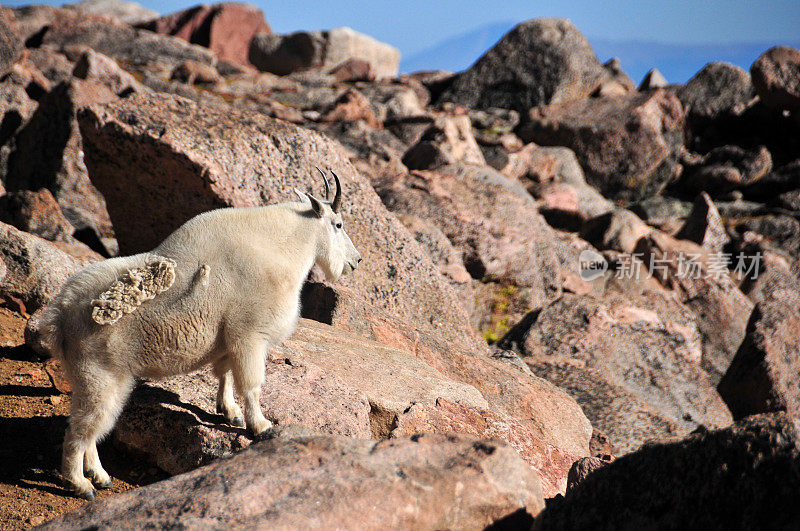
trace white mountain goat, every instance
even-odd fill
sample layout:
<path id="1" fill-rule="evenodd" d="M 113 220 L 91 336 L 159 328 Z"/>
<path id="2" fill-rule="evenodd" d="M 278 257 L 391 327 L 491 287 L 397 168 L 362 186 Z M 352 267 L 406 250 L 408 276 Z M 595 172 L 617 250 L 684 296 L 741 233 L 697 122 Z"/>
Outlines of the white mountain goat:
<path id="1" fill-rule="evenodd" d="M 262 207 L 217 209 L 196 216 L 175 231 L 150 253 L 110 259 L 87 267 L 68 280 L 57 297 L 48 305 L 41 319 L 42 340 L 61 360 L 72 387 L 72 409 L 63 447 L 62 473 L 70 489 L 83 498 L 94 499 L 95 489 L 111 487 L 111 479 L 100 463 L 95 443 L 111 430 L 138 377 L 157 378 L 187 373 L 211 363 L 220 383 L 216 408 L 231 425 L 246 426 L 257 438 L 273 425 L 263 415 L 259 402 L 267 349 L 289 337 L 299 317 L 299 292 L 313 264 L 319 265 L 330 282 L 354 270 L 362 259 L 343 228 L 341 212 L 341 185 L 335 173 L 336 193 L 329 203 L 330 187 L 324 174 L 326 193 L 325 202 L 296 190 L 303 201 Z M 243 402 L 244 414 L 234 400 L 233 385 Z"/>

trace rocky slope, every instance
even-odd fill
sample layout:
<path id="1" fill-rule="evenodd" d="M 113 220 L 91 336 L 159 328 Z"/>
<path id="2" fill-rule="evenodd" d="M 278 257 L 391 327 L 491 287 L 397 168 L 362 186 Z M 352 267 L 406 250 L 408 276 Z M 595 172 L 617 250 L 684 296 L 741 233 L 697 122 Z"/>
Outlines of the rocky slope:
<path id="1" fill-rule="evenodd" d="M 345 188 L 344 217 L 364 262 L 355 274 L 331 285 L 313 270 L 302 293 L 303 319 L 293 337 L 270 351 L 262 407 L 276 426 L 273 440 L 253 445 L 245 430 L 223 424 L 212 408 L 216 382 L 208 371 L 140 384 L 110 439 L 115 450 L 173 478 L 98 501 L 49 524 L 53 528 L 107 526 L 124 519 L 139 525 L 328 526 L 481 528 L 494 523 L 549 528 L 688 525 L 702 521 L 701 504 L 725 506 L 725 522 L 747 512 L 748 522 L 799 523 L 796 514 L 770 520 L 760 502 L 748 513 L 740 493 L 766 489 L 752 446 L 782 465 L 786 486 L 800 482 L 795 425 L 800 408 L 797 299 L 800 295 L 800 51 L 781 46 L 764 52 L 749 73 L 726 63 L 710 63 L 684 86 L 666 86 L 653 74 L 636 88 L 617 62 L 600 64 L 580 30 L 564 19 L 537 19 L 520 24 L 464 73 L 424 72 L 398 75 L 399 54 L 390 46 L 344 27 L 275 35 L 261 12 L 244 4 L 215 4 L 158 17 L 124 2 L 106 0 L 62 8 L 39 6 L 0 9 L 0 309 L 17 331 L 4 335 L 3 358 L 23 356 L 38 364 L 37 316 L 67 277 L 94 260 L 151 249 L 190 217 L 211 209 L 291 201 L 293 188 L 317 192 L 321 185 L 315 166 L 336 170 Z M 665 462 L 698 470 L 692 493 L 668 498 L 660 492 L 679 483 Z M 621 523 L 604 496 L 616 491 L 640 512 Z M 740 490 L 726 490 L 731 480 L 725 469 L 741 478 Z"/>

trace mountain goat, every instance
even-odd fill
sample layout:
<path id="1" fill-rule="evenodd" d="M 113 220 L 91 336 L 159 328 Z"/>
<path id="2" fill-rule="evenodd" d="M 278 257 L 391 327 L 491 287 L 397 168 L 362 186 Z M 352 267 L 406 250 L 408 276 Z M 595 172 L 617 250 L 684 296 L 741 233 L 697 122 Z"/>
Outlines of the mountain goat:
<path id="1" fill-rule="evenodd" d="M 218 209 L 201 214 L 186 222 L 149 253 L 111 259 L 89 266 L 70 278 L 44 312 L 41 321 L 42 340 L 61 360 L 72 387 L 72 409 L 63 447 L 62 475 L 70 488 L 81 497 L 93 500 L 96 488 L 111 487 L 111 479 L 100 463 L 95 443 L 111 430 L 138 377 L 157 378 L 191 372 L 211 363 L 219 382 L 217 409 L 231 425 L 246 426 L 256 438 L 271 427 L 259 405 L 267 349 L 289 337 L 299 317 L 299 291 L 315 262 L 331 282 L 354 270 L 362 259 L 343 228 L 340 210 L 342 194 L 338 177 L 334 174 L 336 193 L 329 203 L 330 187 L 325 175 L 326 200 L 297 191 L 303 201 L 262 207 Z M 244 414 L 234 399 L 234 385 L 243 403 Z"/>

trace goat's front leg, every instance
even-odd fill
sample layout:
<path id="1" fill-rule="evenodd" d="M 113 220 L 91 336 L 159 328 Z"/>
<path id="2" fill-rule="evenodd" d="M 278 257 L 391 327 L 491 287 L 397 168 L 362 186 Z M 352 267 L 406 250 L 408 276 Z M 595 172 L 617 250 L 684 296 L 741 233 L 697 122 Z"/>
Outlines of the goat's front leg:
<path id="1" fill-rule="evenodd" d="M 236 389 L 243 401 L 245 424 L 255 437 L 260 438 L 272 426 L 271 422 L 264 417 L 260 404 L 261 387 L 264 381 L 266 345 L 262 338 L 254 338 L 238 344 L 236 350 L 230 354 L 230 365 Z"/>
<path id="2" fill-rule="evenodd" d="M 216 412 L 224 417 L 227 423 L 232 426 L 241 427 L 245 426 L 242 411 L 236 402 L 234 397 L 233 386 L 233 376 L 229 368 L 228 358 L 225 357 L 215 363 L 212 370 L 219 380 L 219 386 L 216 401 Z"/>

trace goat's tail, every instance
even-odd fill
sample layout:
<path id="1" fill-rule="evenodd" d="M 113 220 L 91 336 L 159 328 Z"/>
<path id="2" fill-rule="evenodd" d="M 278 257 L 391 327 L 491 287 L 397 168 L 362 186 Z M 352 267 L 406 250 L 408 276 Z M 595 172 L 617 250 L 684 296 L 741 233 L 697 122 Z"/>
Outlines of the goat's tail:
<path id="1" fill-rule="evenodd" d="M 64 360 L 64 339 L 63 334 L 61 306 L 60 302 L 57 298 L 44 308 L 40 315 L 36 324 L 38 338 L 34 343 L 41 349 L 46 350 L 51 356 Z"/>

